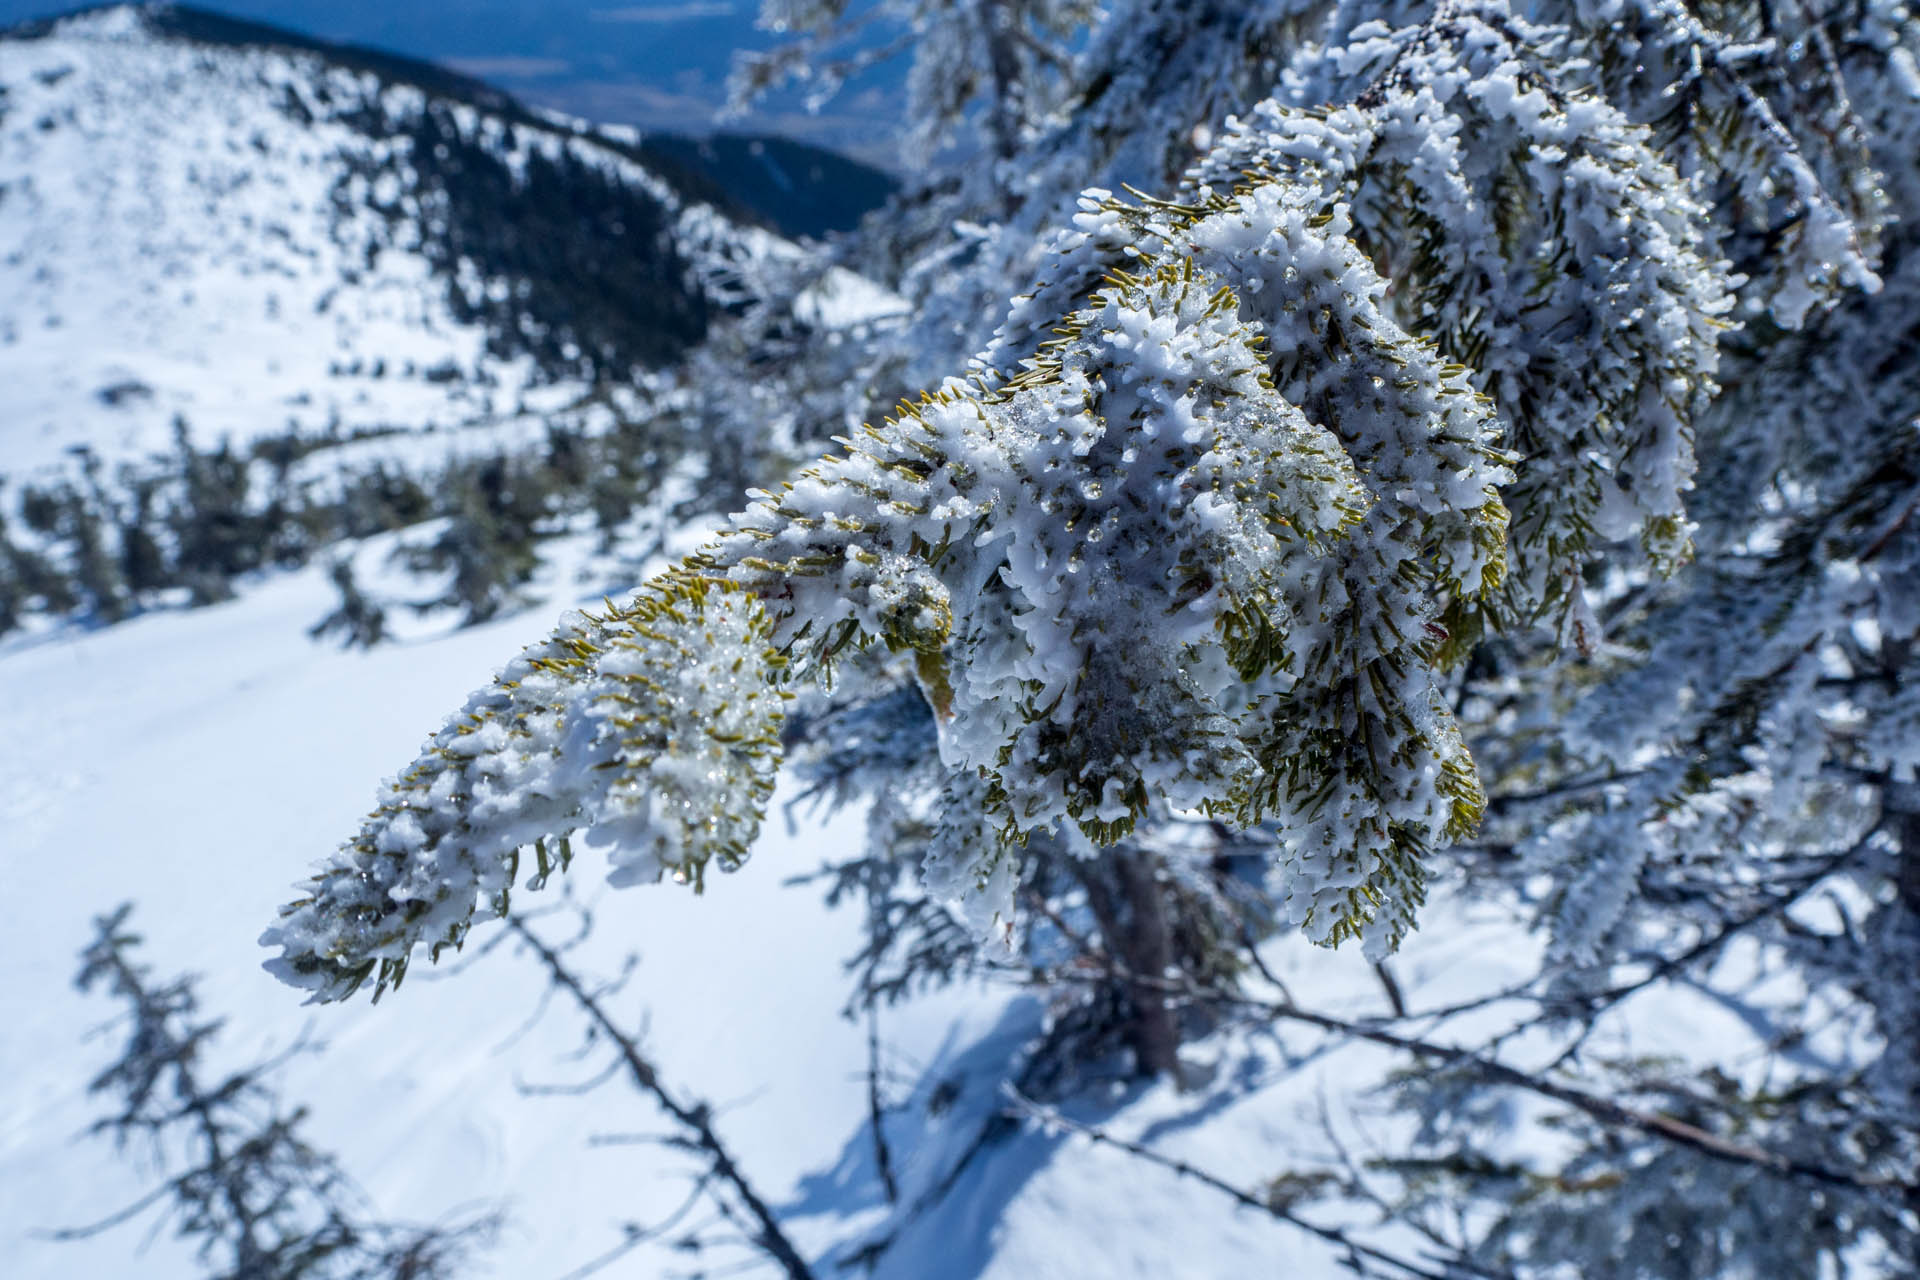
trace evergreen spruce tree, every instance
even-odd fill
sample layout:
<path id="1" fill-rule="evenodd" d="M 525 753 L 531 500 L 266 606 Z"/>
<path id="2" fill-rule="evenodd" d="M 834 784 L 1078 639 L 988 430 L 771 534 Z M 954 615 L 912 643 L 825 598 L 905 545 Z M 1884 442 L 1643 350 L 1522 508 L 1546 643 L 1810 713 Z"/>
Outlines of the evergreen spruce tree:
<path id="1" fill-rule="evenodd" d="M 18 628 L 31 603 L 32 593 L 21 565 L 22 553 L 13 543 L 8 534 L 4 513 L 0 513 L 0 635 Z"/>
<path id="2" fill-rule="evenodd" d="M 195 604 L 215 603 L 233 596 L 232 579 L 261 566 L 270 541 L 263 521 L 248 507 L 251 484 L 247 462 L 224 441 L 215 449 L 203 452 L 193 443 L 189 423 L 182 417 L 174 418 L 175 454 L 179 479 L 179 499 L 171 520 L 181 578 L 191 590 Z"/>
<path id="3" fill-rule="evenodd" d="M 517 462 L 502 454 L 473 463 L 452 467 L 443 479 L 447 491 L 444 502 L 450 517 L 443 531 L 428 548 L 408 555 L 410 566 L 418 570 L 452 571 L 451 583 L 441 596 L 420 602 L 418 608 L 457 607 L 464 611 L 464 625 L 479 625 L 522 602 L 518 591 L 538 566 L 539 521 L 547 514 L 547 487 L 534 467 Z"/>
<path id="4" fill-rule="evenodd" d="M 133 606 L 122 571 L 120 550 L 114 546 L 108 531 L 119 524 L 116 510 L 99 477 L 99 460 L 89 449 L 75 450 L 81 477 L 24 488 L 19 508 L 24 525 L 58 550 L 52 560 L 29 549 L 15 548 L 9 552 L 10 572 L 19 578 L 23 600 L 37 597 L 49 612 L 82 611 L 97 624 L 123 620 Z"/>
<path id="5" fill-rule="evenodd" d="M 132 597 L 138 602 L 173 584 L 173 569 L 155 534 L 159 522 L 155 510 L 155 497 L 160 484 L 156 478 L 137 474 L 130 468 L 123 468 L 119 484 L 129 507 L 119 523 L 118 534 L 121 574 Z"/>
<path id="6" fill-rule="evenodd" d="M 338 636 L 344 648 L 372 648 L 387 638 L 387 620 L 385 608 L 361 591 L 355 576 L 351 559 L 343 556 L 329 565 L 329 576 L 340 597 L 339 606 L 309 629 L 309 636 L 315 640 Z"/>
<path id="7" fill-rule="evenodd" d="M 1384 961 L 1413 928 L 1436 878 L 1492 900 L 1535 902 L 1547 959 L 1516 999 L 1591 1087 L 1533 1080 L 1497 1061 L 1274 1004 L 1268 1012 L 1387 1040 L 1434 1069 L 1406 1081 L 1422 1151 L 1398 1166 L 1406 1221 L 1467 1196 L 1496 1224 L 1459 1243 L 1484 1269 L 1591 1258 L 1593 1275 L 1807 1274 L 1920 1252 L 1920 994 L 1920 361 L 1920 18 L 1895 0 L 1687 6 L 1676 1 L 1194 4 L 1138 0 L 1060 19 L 1006 5 L 968 26 L 904 5 L 919 65 L 989 69 L 923 98 L 928 126 L 980 124 L 999 163 L 931 177 L 860 242 L 915 306 L 865 354 L 868 387 L 923 371 L 931 384 L 735 517 L 727 532 L 621 604 L 569 616 L 454 715 L 268 934 L 275 973 L 323 1001 L 398 984 L 418 947 L 435 956 L 589 845 L 605 851 L 616 884 L 703 878 L 746 860 L 784 751 L 823 795 L 877 798 L 870 855 L 838 876 L 873 904 L 864 998 L 879 999 L 970 964 L 956 937 L 1060 935 L 1106 963 L 1088 1018 L 1126 1040 L 1139 1070 L 1177 1077 L 1194 1007 L 1238 1008 L 1259 938 L 1280 927 Z M 1857 1073 L 1798 1072 L 1783 1090 L 1582 1055 L 1593 1029 L 1636 992 L 1710 962 L 1735 936 L 1757 943 L 1880 1048 Z M 1569 1107 L 1572 1154 L 1549 1168 L 1513 1167 L 1486 1145 L 1491 1090 L 1522 1087 Z M 833 37 L 845 8 L 780 3 L 768 21 Z M 1836 928 L 1809 927 L 1792 908 L 1818 888 L 1850 904 Z M 1781 1010 L 1782 1037 L 1808 1035 L 1804 1014 Z M 1034 55 L 995 60 L 1002 36 Z"/>
<path id="8" fill-rule="evenodd" d="M 14 540 L 4 510 L 0 508 L 0 635 L 16 628 L 30 612 L 63 613 L 77 607 L 68 578 L 37 549 Z M 30 504 L 23 497 L 23 506 Z"/>

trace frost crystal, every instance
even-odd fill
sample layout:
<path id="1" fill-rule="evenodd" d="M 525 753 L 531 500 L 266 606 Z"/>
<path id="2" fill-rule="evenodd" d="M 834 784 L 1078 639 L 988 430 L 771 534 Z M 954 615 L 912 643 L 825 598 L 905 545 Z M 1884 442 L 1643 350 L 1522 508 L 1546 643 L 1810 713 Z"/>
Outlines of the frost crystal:
<path id="1" fill-rule="evenodd" d="M 459 946 L 481 899 L 503 915 L 527 850 L 533 855 L 532 887 L 572 859 L 570 836 L 583 830 L 610 846 L 616 884 L 668 875 L 698 883 L 711 860 L 730 870 L 745 861 L 772 786 L 784 697 L 764 613 L 754 600 L 726 584 L 682 573 L 656 580 L 625 607 L 568 615 L 547 640 L 526 650 L 442 728 L 411 767 L 387 786 L 384 800 L 261 940 L 284 951 L 269 970 L 321 1000 L 341 999 L 375 976 L 378 991 L 399 983 L 415 945 Z"/>

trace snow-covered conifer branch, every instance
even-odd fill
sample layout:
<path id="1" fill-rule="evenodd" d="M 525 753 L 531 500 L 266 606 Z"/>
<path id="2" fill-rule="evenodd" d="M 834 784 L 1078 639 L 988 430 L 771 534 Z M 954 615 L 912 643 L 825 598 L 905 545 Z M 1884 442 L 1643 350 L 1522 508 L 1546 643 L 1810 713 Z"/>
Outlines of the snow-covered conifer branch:
<path id="1" fill-rule="evenodd" d="M 1524 619 L 1546 614 L 1584 648 L 1596 642 L 1580 576 L 1606 545 L 1636 538 L 1655 567 L 1669 573 L 1687 555 L 1689 526 L 1683 497 L 1694 476 L 1693 423 L 1717 391 L 1718 342 L 1734 304 L 1730 267 L 1717 257 L 1706 208 L 1656 151 L 1649 131 L 1582 87 L 1553 51 L 1564 33 L 1529 25 L 1498 10 L 1444 5 L 1430 24 L 1390 33 L 1378 22 L 1363 24 L 1300 71 L 1335 108 L 1289 108 L 1271 99 L 1237 122 L 1189 179 L 1199 192 L 1257 173 L 1282 182 L 1303 203 L 1351 208 L 1354 239 L 1395 283 L 1395 317 L 1473 371 L 1475 384 L 1494 398 L 1520 463 L 1509 491 L 1515 569 L 1502 596 L 1507 614 Z M 1464 642 L 1480 633 L 1484 619 L 1462 619 Z"/>
<path id="2" fill-rule="evenodd" d="M 482 899 L 501 912 L 529 845 L 547 871 L 549 842 L 583 831 L 611 848 L 616 881 L 698 876 L 710 858 L 738 865 L 766 804 L 787 656 L 803 677 L 824 677 L 838 654 L 876 641 L 915 654 L 957 788 L 978 798 L 934 844 L 949 884 L 981 894 L 984 917 L 1008 912 L 1013 845 L 1068 822 L 1097 847 L 1121 838 L 1152 802 L 1205 810 L 1240 825 L 1277 815 L 1293 833 L 1283 858 L 1292 917 L 1326 942 L 1358 935 L 1383 948 L 1412 926 L 1428 851 L 1474 826 L 1482 803 L 1472 766 L 1432 681 L 1447 636 L 1440 617 L 1488 594 L 1502 578 L 1506 466 L 1490 404 L 1428 341 L 1405 334 L 1382 308 L 1383 283 L 1349 238 L 1345 210 L 1314 214 L 1265 181 L 1155 225 L 1153 251 L 1110 273 L 1013 374 L 942 386 L 751 507 L 725 536 L 619 610 L 571 618 L 468 703 L 265 941 L 285 950 L 274 971 L 324 1000 L 400 979 L 413 946 L 458 944 Z M 1088 200 L 1090 226 L 1134 216 L 1099 194 Z"/>
<path id="3" fill-rule="evenodd" d="M 1496 4 L 1448 4 L 1398 28 L 1339 9 L 1328 40 L 1293 61 L 1281 97 L 1232 122 L 1169 200 L 1087 191 L 1070 226 L 1051 237 L 1040 284 L 1014 302 L 969 375 L 924 394 L 736 517 L 731 530 L 621 610 L 571 620 L 457 716 L 268 940 L 287 949 L 276 970 L 327 998 L 398 980 L 413 945 L 458 943 L 482 900 L 499 912 L 531 847 L 540 879 L 578 833 L 609 847 L 620 884 L 739 864 L 771 788 L 784 682 L 829 679 L 836 658 L 876 645 L 908 656 L 936 718 L 946 798 L 927 853 L 926 878 L 983 924 L 1009 915 L 1022 845 L 1044 832 L 1087 854 L 1121 840 L 1154 806 L 1278 828 L 1275 862 L 1285 914 L 1320 942 L 1359 936 L 1378 955 L 1412 928 L 1431 852 L 1475 829 L 1485 805 L 1476 771 L 1434 678 L 1492 629 L 1550 619 L 1585 652 L 1601 640 L 1584 584 L 1608 549 L 1637 542 L 1646 566 L 1669 573 L 1688 557 L 1695 423 L 1710 407 L 1738 286 L 1705 192 L 1661 155 L 1654 132 L 1600 95 L 1573 29 L 1531 24 Z M 1871 287 L 1871 272 L 1834 257 L 1836 281 Z M 1769 137 L 1779 124 L 1763 99 L 1742 99 Z M 1742 85 L 1722 40 L 1713 66 Z M 1720 40 L 1689 26 L 1674 40 Z"/>
<path id="4" fill-rule="evenodd" d="M 379 806 L 262 939 L 284 951 L 269 969 L 322 1000 L 343 998 L 373 976 L 377 992 L 402 980 L 414 946 L 459 946 L 481 900 L 503 915 L 528 850 L 536 864 L 526 882 L 536 888 L 572 858 L 571 837 L 580 832 L 609 846 L 615 882 L 630 883 L 668 875 L 698 884 L 712 860 L 730 869 L 745 861 L 772 786 L 783 709 L 782 658 L 768 646 L 766 614 L 751 596 L 724 582 L 678 571 L 654 580 L 625 606 L 568 615 L 548 639 L 525 650 L 443 726 L 410 768 L 387 786 Z"/>

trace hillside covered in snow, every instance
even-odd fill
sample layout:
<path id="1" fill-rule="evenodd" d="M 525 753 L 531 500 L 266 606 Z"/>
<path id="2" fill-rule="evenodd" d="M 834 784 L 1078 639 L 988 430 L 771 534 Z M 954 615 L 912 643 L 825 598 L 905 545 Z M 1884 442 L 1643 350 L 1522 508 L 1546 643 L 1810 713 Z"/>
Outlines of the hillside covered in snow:
<path id="1" fill-rule="evenodd" d="M 681 167 L 563 121 L 541 119 L 471 82 L 404 60 L 353 62 L 271 42 L 262 31 L 190 11 L 120 7 L 0 35 L 0 379 L 12 392 L 3 444 L 11 475 L 26 475 L 83 443 L 117 459 L 166 449 L 176 416 L 207 438 L 249 439 L 282 432 L 317 441 L 482 426 L 579 396 L 581 388 L 661 368 L 703 337 L 713 310 L 726 307 L 729 262 L 769 248 L 766 234 L 733 225 Z"/>
<path id="2" fill-rule="evenodd" d="M 805 328 L 838 329 L 897 307 L 886 294 L 771 232 L 701 171 L 698 150 L 530 111 L 494 89 L 431 65 L 316 41 L 189 8 L 118 6 L 0 32 L 0 382 L 9 392 L 0 435 L 0 547 L 0 623 L 1 631 L 25 614 L 88 613 L 110 619 L 184 589 L 194 599 L 219 598 L 234 572 L 299 561 L 324 543 L 487 505 L 493 522 L 529 526 L 580 494 L 584 473 L 616 473 L 601 518 L 622 519 L 637 497 L 703 435 L 681 362 L 720 325 L 777 310 Z M 527 458 L 542 451 L 575 481 L 526 479 Z M 471 499 L 448 469 L 491 467 Z"/>

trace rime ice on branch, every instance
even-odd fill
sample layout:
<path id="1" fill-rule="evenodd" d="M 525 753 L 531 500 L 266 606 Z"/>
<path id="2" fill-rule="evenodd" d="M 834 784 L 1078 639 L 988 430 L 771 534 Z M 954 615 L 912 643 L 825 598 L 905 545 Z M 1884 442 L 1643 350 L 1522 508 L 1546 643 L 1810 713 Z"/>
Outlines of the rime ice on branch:
<path id="1" fill-rule="evenodd" d="M 458 943 L 481 902 L 499 910 L 530 848 L 539 881 L 576 832 L 609 845 L 621 883 L 737 864 L 756 830 L 771 778 L 783 682 L 827 677 L 836 656 L 877 642 L 914 655 L 955 797 L 926 872 L 984 922 L 1006 914 L 1020 845 L 1069 823 L 1095 847 L 1114 843 L 1155 804 L 1281 830 L 1275 865 L 1287 915 L 1320 942 L 1358 936 L 1378 955 L 1412 927 L 1432 851 L 1473 831 L 1484 805 L 1475 769 L 1434 680 L 1487 630 L 1547 617 L 1585 646 L 1598 640 L 1580 580 L 1603 544 L 1636 538 L 1653 567 L 1669 571 L 1686 556 L 1693 418 L 1710 399 L 1731 287 L 1702 206 L 1637 125 L 1584 90 L 1557 90 L 1553 33 L 1462 8 L 1449 30 L 1363 25 L 1294 72 L 1348 105 L 1304 111 L 1266 103 L 1201 161 L 1172 202 L 1088 192 L 1033 293 L 1017 300 L 969 381 L 948 381 L 738 516 L 731 531 L 621 610 L 568 622 L 454 719 L 266 941 L 285 948 L 275 970 L 326 998 L 399 979 L 413 946 Z M 1518 576 L 1509 579 L 1507 487 Z"/>
<path id="2" fill-rule="evenodd" d="M 525 862 L 532 864 L 527 884 L 536 888 L 571 860 L 574 834 L 609 845 L 615 883 L 633 883 L 669 874 L 698 883 L 711 860 L 731 869 L 745 860 L 772 787 L 784 695 L 777 676 L 783 660 L 767 646 L 767 618 L 757 602 L 724 582 L 677 572 L 650 583 L 626 606 L 568 615 L 548 640 L 527 649 L 445 724 L 410 768 L 387 786 L 381 803 L 262 940 L 285 951 L 269 970 L 320 999 L 339 999 L 376 975 L 377 989 L 399 984 L 415 945 L 459 946 L 481 901 L 501 915 Z"/>
<path id="3" fill-rule="evenodd" d="M 798 677 L 822 677 L 842 650 L 876 641 L 917 653 L 950 768 L 975 777 L 987 811 L 976 840 L 942 839 L 948 882 L 975 892 L 1005 882 L 993 872 L 1029 834 L 1071 820 L 1096 844 L 1111 843 L 1156 799 L 1245 823 L 1280 814 L 1300 832 L 1288 855 L 1296 917 L 1322 939 L 1363 932 L 1388 943 L 1410 924 L 1428 848 L 1471 827 L 1480 805 L 1471 765 L 1431 684 L 1446 612 L 1499 582 L 1504 514 L 1494 488 L 1509 477 L 1489 403 L 1425 343 L 1403 333 L 1380 308 L 1381 281 L 1345 237 L 1345 218 L 1294 209 L 1270 183 L 1223 199 L 1179 228 L 1177 245 L 1111 278 L 1012 379 L 944 386 L 747 510 L 731 532 L 621 610 L 570 619 L 457 715 L 266 940 L 285 949 L 275 972 L 327 999 L 399 979 L 414 945 L 458 943 L 482 900 L 498 911 L 530 847 L 541 877 L 582 830 L 612 847 L 618 880 L 698 876 L 710 857 L 740 861 L 765 805 L 788 655 Z M 1259 293 L 1261 323 L 1215 262 Z"/>

